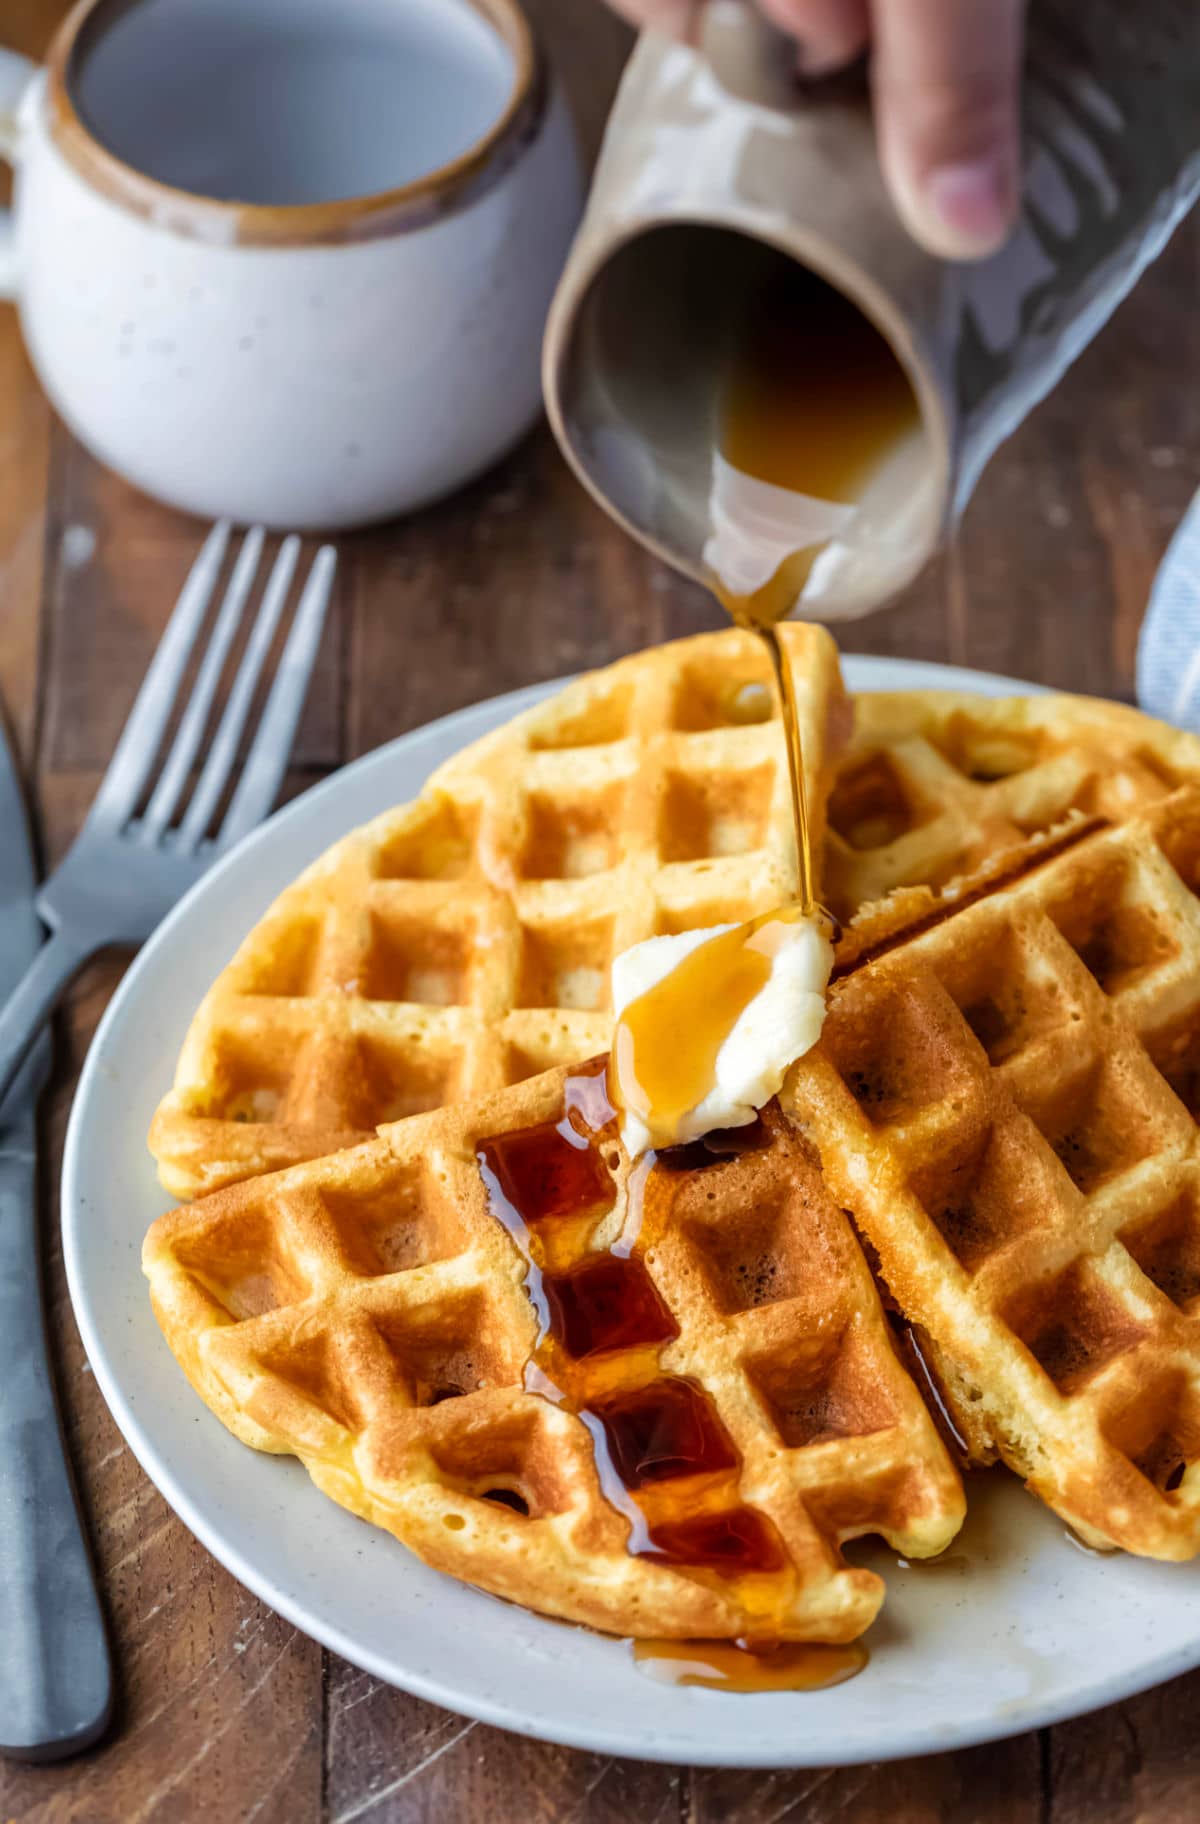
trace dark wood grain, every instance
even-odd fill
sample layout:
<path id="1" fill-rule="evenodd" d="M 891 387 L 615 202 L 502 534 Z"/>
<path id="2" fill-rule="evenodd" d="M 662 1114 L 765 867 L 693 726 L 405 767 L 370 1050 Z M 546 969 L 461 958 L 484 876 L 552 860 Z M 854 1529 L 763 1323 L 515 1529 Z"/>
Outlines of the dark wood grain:
<path id="1" fill-rule="evenodd" d="M 134 1464 L 94 1386 L 66 1300 L 57 1237 L 56 1186 L 67 1110 L 87 1042 L 124 966 L 118 957 L 95 967 L 79 984 L 58 1030 L 57 1073 L 43 1116 L 45 1262 L 60 1390 L 122 1668 L 120 1714 L 109 1742 L 71 1765 L 43 1770 L 0 1764 L 0 1818 L 35 1824 L 199 1823 L 416 1824 L 518 1818 L 544 1824 L 1030 1824 L 1190 1824 L 1200 1813 L 1200 1674 L 1088 1718 L 1006 1744 L 891 1766 L 756 1775 L 650 1767 L 520 1741 L 393 1691 L 307 1641 L 241 1589 L 193 1540 Z M 1190 224 L 1060 388 L 992 463 L 952 550 L 891 611 L 846 630 L 845 648 L 947 660 L 1125 697 L 1132 695 L 1134 642 L 1149 583 L 1174 525 L 1200 481 L 1200 228 Z M 337 602 L 287 788 L 293 790 L 402 731 L 475 699 L 720 622 L 715 604 L 621 537 L 571 480 L 542 428 L 490 476 L 420 518 L 347 541 Z M 105 475 L 50 419 L 21 351 L 12 312 L 0 312 L 0 689 L 33 781 L 44 848 L 52 860 L 76 832 L 202 530 Z M 595 0 L 537 0 L 577 103 L 585 146 L 593 151 L 628 37 Z M 6 35 L 36 52 L 63 0 L 28 0 Z"/>

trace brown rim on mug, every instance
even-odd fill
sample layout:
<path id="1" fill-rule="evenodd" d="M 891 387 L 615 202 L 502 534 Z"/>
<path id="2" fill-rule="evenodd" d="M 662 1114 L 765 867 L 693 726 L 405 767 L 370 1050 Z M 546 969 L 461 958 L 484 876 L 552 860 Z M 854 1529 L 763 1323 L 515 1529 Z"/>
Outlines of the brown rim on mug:
<path id="1" fill-rule="evenodd" d="M 76 61 L 114 14 L 134 9 L 141 0 L 79 0 L 56 34 L 46 64 L 49 131 L 52 142 L 90 187 L 133 214 L 154 219 L 163 229 L 186 238 L 256 246 L 334 244 L 375 239 L 411 231 L 460 210 L 498 182 L 540 129 L 549 97 L 548 69 L 541 45 L 517 0 L 468 0 L 509 47 L 514 59 L 513 84 L 503 112 L 483 137 L 456 158 L 413 181 L 388 190 L 328 202 L 290 205 L 251 204 L 187 191 L 144 174 L 109 150 L 91 131 L 77 111 L 70 92 Z"/>

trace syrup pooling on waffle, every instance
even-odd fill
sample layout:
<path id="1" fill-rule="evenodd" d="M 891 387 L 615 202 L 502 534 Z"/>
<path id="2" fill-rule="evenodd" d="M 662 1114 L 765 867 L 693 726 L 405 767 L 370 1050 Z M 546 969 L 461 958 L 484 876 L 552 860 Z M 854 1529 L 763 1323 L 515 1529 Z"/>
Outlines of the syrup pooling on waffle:
<path id="1" fill-rule="evenodd" d="M 855 729 L 828 805 L 823 891 L 831 910 L 842 920 L 901 885 L 941 887 L 1056 826 L 1073 811 L 1121 822 L 1189 779 L 1200 778 L 1200 741 L 1119 704 L 1059 695 L 992 699 L 960 693 L 930 692 L 864 694 L 855 700 Z"/>
<path id="2" fill-rule="evenodd" d="M 1195 1118 L 1200 1105 L 1200 790 L 1187 786 L 1121 827 L 1084 835 L 1039 866 L 855 969 L 833 988 L 822 1045 L 797 1065 L 786 1091 L 790 1114 L 818 1146 L 831 1192 L 847 1207 L 877 1253 L 883 1276 L 941 1380 L 956 1423 L 980 1459 L 999 1454 L 1089 1541 L 1170 1559 L 1200 1551 L 1200 1161 Z"/>
<path id="3" fill-rule="evenodd" d="M 770 671 L 752 636 L 731 630 L 655 649 L 588 676 L 458 755 L 434 775 L 421 798 L 344 839 L 283 894 L 248 938 L 198 1010 L 150 1139 L 167 1189 L 185 1197 L 357 1142 L 388 1121 L 493 1090 L 601 1051 L 612 1039 L 608 975 L 613 956 L 646 937 L 750 918 L 784 901 L 795 880 L 788 774 L 769 695 Z M 848 717 L 833 643 L 822 629 L 797 626 L 783 632 L 794 673 L 817 852 L 833 763 Z"/>
<path id="4" fill-rule="evenodd" d="M 526 1263 L 526 1282 L 540 1322 L 537 1346 L 525 1370 L 526 1388 L 578 1414 L 591 1434 L 597 1470 L 606 1499 L 629 1521 L 629 1551 L 728 1576 L 786 1577 L 787 1553 L 768 1519 L 743 1505 L 739 1493 L 740 1456 L 711 1401 L 697 1382 L 663 1372 L 660 1349 L 680 1336 L 679 1327 L 644 1264 L 671 1201 L 657 1162 L 649 1158 L 632 1173 L 622 1229 L 606 1248 L 595 1246 L 595 1233 L 616 1205 L 616 1184 L 600 1154 L 618 1135 L 602 1066 L 591 1074 L 567 1077 L 562 1120 L 484 1143 L 478 1155 L 492 1209 L 516 1241 Z M 786 1596 L 758 1590 L 766 1627 Z"/>
<path id="5" fill-rule="evenodd" d="M 883 1595 L 879 1578 L 840 1559 L 843 1541 L 878 1531 L 909 1556 L 943 1550 L 963 1518 L 962 1488 L 916 1391 L 896 1358 L 866 1264 L 803 1143 L 769 1110 L 750 1150 L 719 1157 L 701 1146 L 633 1169 L 612 1125 L 598 1075 L 555 1070 L 481 1102 L 399 1122 L 370 1144 L 223 1191 L 159 1220 L 143 1256 L 162 1330 L 203 1398 L 246 1443 L 298 1455 L 326 1493 L 392 1532 L 432 1565 L 535 1609 L 632 1636 L 849 1641 L 867 1627 Z"/>

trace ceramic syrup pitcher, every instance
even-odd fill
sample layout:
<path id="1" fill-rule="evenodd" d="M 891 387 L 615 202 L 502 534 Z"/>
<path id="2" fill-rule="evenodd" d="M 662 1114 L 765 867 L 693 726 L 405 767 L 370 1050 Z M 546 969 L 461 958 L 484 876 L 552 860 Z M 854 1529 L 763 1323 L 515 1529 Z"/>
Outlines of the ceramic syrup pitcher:
<path id="1" fill-rule="evenodd" d="M 638 538 L 682 571 L 712 582 L 715 565 L 732 589 L 758 587 L 789 550 L 808 541 L 820 553 L 790 603 L 814 619 L 849 618 L 878 606 L 916 575 L 972 491 L 984 464 L 1106 321 L 1200 192 L 1200 33 L 1192 0 L 1152 0 L 1133 10 L 1117 0 L 1033 0 L 1023 103 L 1025 150 L 1021 218 L 1006 247 L 983 263 L 949 263 L 919 249 L 903 228 L 882 183 L 865 88 L 841 82 L 797 91 L 770 30 L 743 0 L 709 0 L 695 47 L 645 34 L 631 59 L 612 114 L 588 207 L 549 316 L 542 375 L 552 423 L 569 462 L 599 502 Z M 718 445 L 734 325 L 745 320 L 748 299 L 783 268 L 804 268 L 837 290 L 839 306 L 881 332 L 912 390 L 911 424 L 854 502 L 801 498 L 733 472 Z"/>

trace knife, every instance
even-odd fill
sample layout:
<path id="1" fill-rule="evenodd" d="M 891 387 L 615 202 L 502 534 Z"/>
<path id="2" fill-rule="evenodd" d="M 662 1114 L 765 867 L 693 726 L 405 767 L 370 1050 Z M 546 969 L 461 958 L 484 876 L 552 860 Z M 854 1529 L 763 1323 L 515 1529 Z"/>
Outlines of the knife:
<path id="1" fill-rule="evenodd" d="M 46 1342 L 40 1280 L 36 1192 L 36 1105 L 50 1070 L 49 1033 L 39 1039 L 0 1109 L 0 1753 L 30 1760 L 53 1760 L 75 1753 L 93 1742 L 106 1728 L 112 1710 L 112 1671 L 104 1624 L 63 1442 Z M 45 937 L 34 909 L 35 876 L 23 803 L 4 729 L 0 719 L 0 1005 L 24 974 Z"/>

